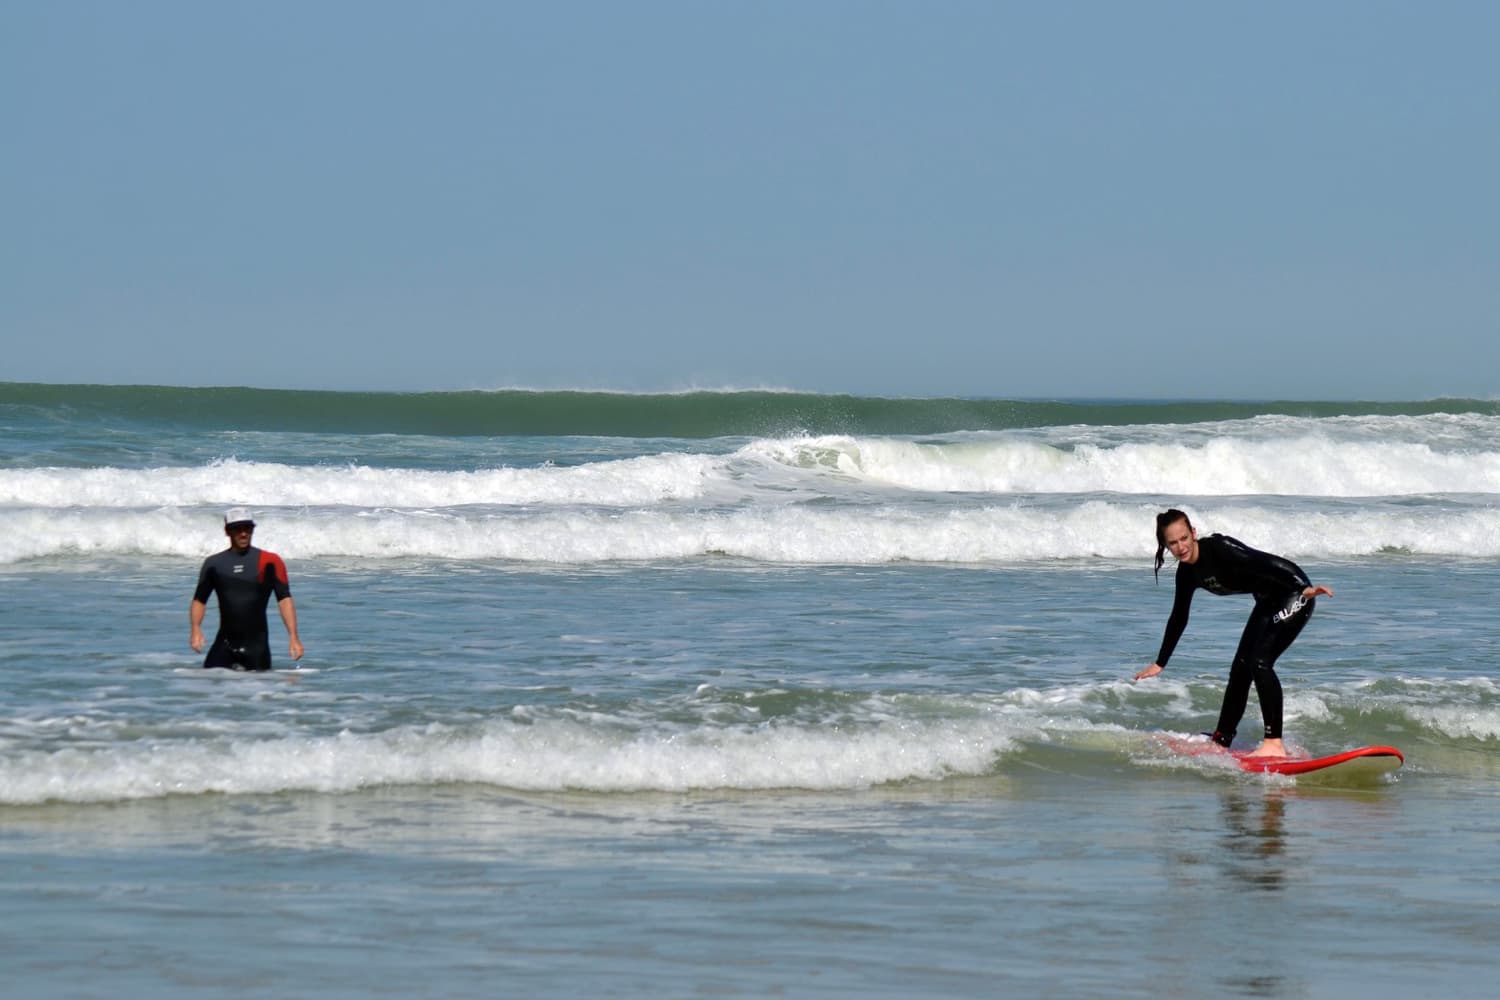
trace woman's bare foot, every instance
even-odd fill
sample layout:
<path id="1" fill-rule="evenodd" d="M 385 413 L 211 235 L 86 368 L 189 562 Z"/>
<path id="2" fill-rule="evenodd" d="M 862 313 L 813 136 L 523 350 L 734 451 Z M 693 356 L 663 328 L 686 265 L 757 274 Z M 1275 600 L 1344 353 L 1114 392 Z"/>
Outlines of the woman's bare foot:
<path id="1" fill-rule="evenodd" d="M 1282 739 L 1265 739 L 1256 749 L 1244 755 L 1249 758 L 1266 757 L 1283 757 L 1287 756 Z"/>

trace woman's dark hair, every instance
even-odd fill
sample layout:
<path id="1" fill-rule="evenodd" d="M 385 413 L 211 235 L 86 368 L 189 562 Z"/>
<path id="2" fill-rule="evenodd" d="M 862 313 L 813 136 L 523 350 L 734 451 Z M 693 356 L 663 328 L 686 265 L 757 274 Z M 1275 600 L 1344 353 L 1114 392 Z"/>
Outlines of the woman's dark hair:
<path id="1" fill-rule="evenodd" d="M 1179 520 L 1185 522 L 1190 532 L 1194 529 L 1187 514 L 1181 510 L 1173 508 L 1160 513 L 1156 515 L 1156 535 L 1157 547 L 1155 555 L 1154 574 L 1159 583 L 1159 571 L 1164 562 L 1164 552 L 1166 545 L 1164 534 L 1167 527 Z"/>

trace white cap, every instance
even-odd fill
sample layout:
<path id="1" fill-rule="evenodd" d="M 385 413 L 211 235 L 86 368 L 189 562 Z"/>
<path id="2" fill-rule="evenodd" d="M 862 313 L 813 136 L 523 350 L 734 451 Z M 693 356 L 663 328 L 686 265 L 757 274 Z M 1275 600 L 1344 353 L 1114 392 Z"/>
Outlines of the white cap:
<path id="1" fill-rule="evenodd" d="M 241 523 L 248 523 L 253 526 L 255 523 L 249 509 L 242 507 L 235 507 L 226 511 L 224 518 L 225 526 Z"/>

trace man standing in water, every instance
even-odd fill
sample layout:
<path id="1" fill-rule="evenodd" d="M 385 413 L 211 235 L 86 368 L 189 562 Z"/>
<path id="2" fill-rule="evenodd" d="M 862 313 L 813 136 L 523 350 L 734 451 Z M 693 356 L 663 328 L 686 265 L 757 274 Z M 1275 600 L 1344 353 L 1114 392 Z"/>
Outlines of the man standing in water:
<path id="1" fill-rule="evenodd" d="M 298 636 L 296 613 L 285 566 L 279 555 L 250 546 L 255 524 L 246 508 L 232 508 L 225 514 L 225 531 L 231 547 L 204 560 L 190 608 L 190 648 L 202 653 L 205 643 L 202 626 L 210 593 L 218 593 L 219 629 L 202 666 L 254 671 L 270 671 L 272 664 L 265 607 L 273 591 L 276 595 L 279 613 L 289 637 L 289 653 L 293 660 L 300 660 L 305 649 Z"/>

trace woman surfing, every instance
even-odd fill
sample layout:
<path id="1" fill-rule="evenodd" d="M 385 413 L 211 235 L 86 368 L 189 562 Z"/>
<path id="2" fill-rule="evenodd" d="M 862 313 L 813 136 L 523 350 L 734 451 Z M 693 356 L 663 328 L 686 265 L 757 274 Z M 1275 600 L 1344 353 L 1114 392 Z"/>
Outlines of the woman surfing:
<path id="1" fill-rule="evenodd" d="M 1275 661 L 1291 644 L 1313 613 L 1316 596 L 1334 596 L 1330 588 L 1313 585 L 1301 568 L 1290 560 L 1254 549 L 1229 536 L 1216 533 L 1200 539 L 1186 512 L 1171 508 L 1157 515 L 1155 569 L 1157 575 L 1164 561 L 1163 551 L 1168 549 L 1177 560 L 1175 599 L 1156 661 L 1134 674 L 1137 681 L 1161 674 L 1186 627 L 1193 595 L 1200 587 L 1215 595 L 1252 594 L 1255 602 L 1233 659 L 1217 725 L 1211 736 L 1214 742 L 1228 749 L 1246 709 L 1251 683 L 1255 686 L 1264 722 L 1264 740 L 1245 757 L 1286 757 L 1282 736 L 1282 687 L 1274 669 Z"/>

